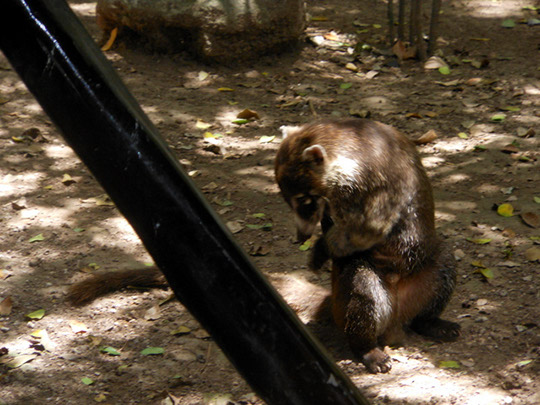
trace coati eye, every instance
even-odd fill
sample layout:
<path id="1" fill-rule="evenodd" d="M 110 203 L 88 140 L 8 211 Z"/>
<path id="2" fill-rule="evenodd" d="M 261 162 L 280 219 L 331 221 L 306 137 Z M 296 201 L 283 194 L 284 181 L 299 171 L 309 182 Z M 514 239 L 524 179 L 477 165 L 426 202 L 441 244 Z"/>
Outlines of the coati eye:
<path id="1" fill-rule="evenodd" d="M 320 197 L 318 196 L 306 194 L 296 195 L 293 199 L 293 208 L 301 218 L 307 219 L 312 217 L 318 210 Z"/>

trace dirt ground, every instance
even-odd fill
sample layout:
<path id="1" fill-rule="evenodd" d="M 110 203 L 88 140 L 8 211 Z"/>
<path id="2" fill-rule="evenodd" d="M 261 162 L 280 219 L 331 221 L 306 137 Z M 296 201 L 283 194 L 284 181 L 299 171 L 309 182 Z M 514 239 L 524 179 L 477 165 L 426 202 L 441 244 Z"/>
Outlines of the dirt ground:
<path id="1" fill-rule="evenodd" d="M 266 57 L 242 67 L 205 66 L 186 55 L 153 54 L 118 43 L 105 53 L 202 191 L 262 271 L 332 353 L 344 371 L 374 404 L 540 404 L 540 288 L 538 215 L 540 206 L 538 139 L 540 132 L 540 27 L 521 23 L 540 16 L 524 6 L 540 6 L 536 1 L 475 0 L 443 2 L 440 45 L 441 56 L 450 64 L 450 74 L 424 69 L 422 62 L 407 60 L 400 64 L 388 54 L 385 42 L 385 3 L 371 0 L 308 1 L 311 18 L 305 45 L 282 55 Z M 152 261 L 127 223 L 103 197 L 103 191 L 65 142 L 7 63 L 0 58 L 0 224 L 0 397 L 0 404 L 220 404 L 262 404 L 205 332 L 178 301 L 165 301 L 171 293 L 161 290 L 117 292 L 78 309 L 65 303 L 66 287 L 92 272 L 140 266 Z M 444 317 L 462 324 L 462 337 L 455 343 L 438 344 L 410 335 L 404 347 L 388 349 L 394 364 L 389 374 L 371 375 L 352 356 L 338 331 L 328 322 L 314 320 L 314 309 L 329 291 L 329 273 L 313 274 L 306 269 L 306 254 L 294 242 L 293 219 L 273 180 L 273 158 L 280 141 L 279 126 L 296 125 L 327 117 L 347 117 L 351 115 L 367 116 L 395 126 L 414 139 L 433 130 L 438 138 L 418 147 L 435 189 L 438 230 L 458 260 L 459 282 Z M 102 36 L 95 24 L 95 2 L 76 0 L 69 2 L 98 42 Z M 258 112 L 259 118 L 244 124 L 232 123 L 245 108 Z M 511 217 L 500 216 L 494 208 L 506 202 L 516 209 Z M 145 355 L 140 352 L 147 347 L 163 347 L 163 354 Z M 25 315 L 44 309 L 44 315 L 31 320 Z M 501 26 L 508 18 L 517 22 L 513 29 Z"/>

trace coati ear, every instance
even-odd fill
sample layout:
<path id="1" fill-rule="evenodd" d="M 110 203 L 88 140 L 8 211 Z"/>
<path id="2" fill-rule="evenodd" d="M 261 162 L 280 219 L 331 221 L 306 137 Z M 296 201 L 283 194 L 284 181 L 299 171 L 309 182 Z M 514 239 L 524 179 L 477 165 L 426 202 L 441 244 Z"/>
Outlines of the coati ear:
<path id="1" fill-rule="evenodd" d="M 304 150 L 302 154 L 302 161 L 310 161 L 318 165 L 322 165 L 327 158 L 327 154 L 325 148 L 321 145 L 317 144 L 309 147 Z"/>

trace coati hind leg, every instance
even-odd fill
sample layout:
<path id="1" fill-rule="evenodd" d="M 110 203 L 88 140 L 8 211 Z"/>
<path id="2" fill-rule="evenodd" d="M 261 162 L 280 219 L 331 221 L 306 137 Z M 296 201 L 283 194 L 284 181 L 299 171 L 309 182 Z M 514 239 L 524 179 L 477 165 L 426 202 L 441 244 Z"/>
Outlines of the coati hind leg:
<path id="1" fill-rule="evenodd" d="M 454 341 L 460 336 L 460 326 L 456 323 L 439 318 L 450 298 L 456 282 L 456 270 L 449 254 L 445 254 L 439 259 L 427 264 L 419 273 L 405 280 L 398 290 L 398 297 L 400 308 L 407 308 L 412 310 L 415 315 L 399 314 L 404 318 L 408 318 L 410 322 L 410 327 L 414 332 L 438 341 Z"/>
<path id="2" fill-rule="evenodd" d="M 379 339 L 391 322 L 393 307 L 393 300 L 376 272 L 364 259 L 356 257 L 334 260 L 332 272 L 332 311 L 336 324 L 345 332 L 354 355 L 358 357 L 371 373 L 385 373 L 391 370 L 391 358 L 379 347 Z"/>

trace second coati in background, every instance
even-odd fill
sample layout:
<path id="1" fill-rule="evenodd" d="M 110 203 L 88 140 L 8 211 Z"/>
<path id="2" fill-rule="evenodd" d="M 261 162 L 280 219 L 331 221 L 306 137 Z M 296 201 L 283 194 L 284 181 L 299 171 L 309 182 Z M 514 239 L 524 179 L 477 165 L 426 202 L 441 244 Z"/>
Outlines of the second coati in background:
<path id="1" fill-rule="evenodd" d="M 412 142 L 396 130 L 388 126 L 374 121 L 350 119 L 339 121 L 329 121 L 308 125 L 295 130 L 283 140 L 275 160 L 275 175 L 284 199 L 294 211 L 299 241 L 310 238 L 320 221 L 323 234 L 315 244 L 309 266 L 318 270 L 328 258 L 332 259 L 332 310 L 336 323 L 344 329 L 352 349 L 371 372 L 387 372 L 391 369 L 390 359 L 380 348 L 386 344 L 395 343 L 402 336 L 404 327 L 409 326 L 418 333 L 440 340 L 454 340 L 459 334 L 459 325 L 439 318 L 450 297 L 455 285 L 456 273 L 449 257 L 442 257 L 434 226 L 434 207 L 431 185 Z"/>

